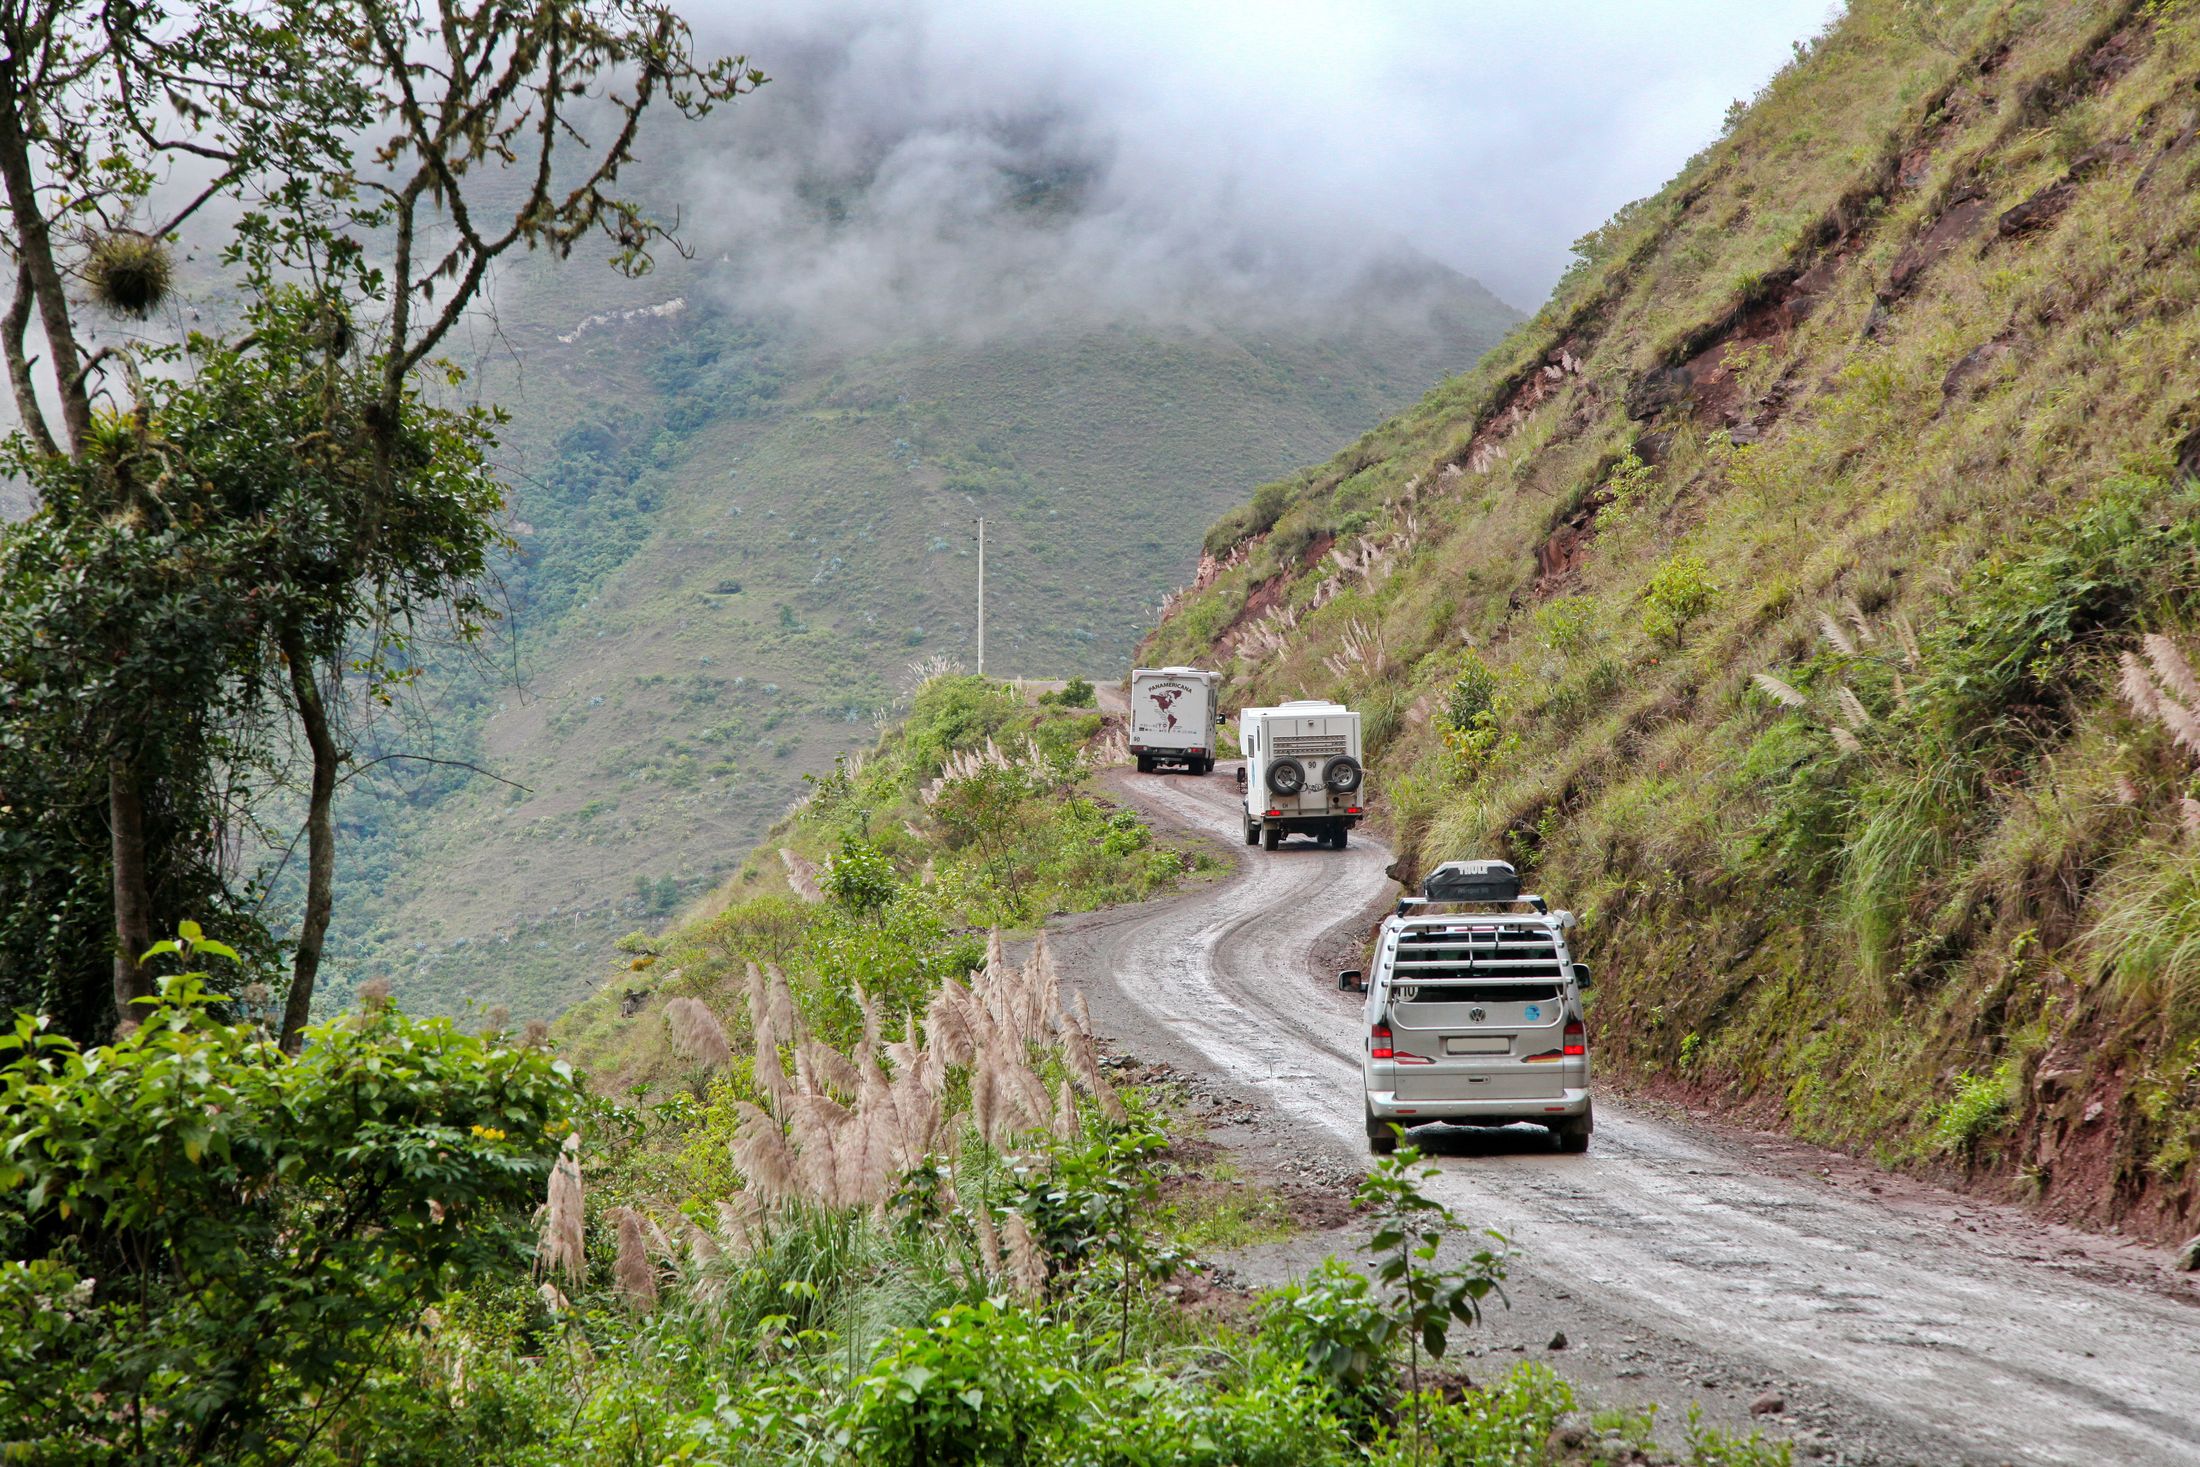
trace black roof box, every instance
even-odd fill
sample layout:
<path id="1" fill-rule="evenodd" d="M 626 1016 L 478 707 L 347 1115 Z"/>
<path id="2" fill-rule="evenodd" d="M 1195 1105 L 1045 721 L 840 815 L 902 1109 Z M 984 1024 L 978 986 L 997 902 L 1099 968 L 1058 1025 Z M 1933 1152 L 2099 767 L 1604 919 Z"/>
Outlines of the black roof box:
<path id="1" fill-rule="evenodd" d="M 1518 899 L 1521 889 L 1519 875 L 1510 863 L 1499 860 L 1448 861 L 1427 875 L 1422 884 L 1423 898 L 1433 902 L 1510 902 Z"/>

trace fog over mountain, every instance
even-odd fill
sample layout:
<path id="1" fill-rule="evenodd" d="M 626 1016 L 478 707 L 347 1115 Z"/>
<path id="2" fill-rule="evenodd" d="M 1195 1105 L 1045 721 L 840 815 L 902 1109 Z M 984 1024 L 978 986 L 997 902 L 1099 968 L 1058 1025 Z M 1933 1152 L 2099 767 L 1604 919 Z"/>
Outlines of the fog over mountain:
<path id="1" fill-rule="evenodd" d="M 1154 0 L 1042 7 L 1005 0 L 698 0 L 689 10 L 706 42 L 748 53 L 774 80 L 712 126 L 713 149 L 686 162 L 687 233 L 726 264 L 739 304 L 793 313 L 812 327 L 979 328 L 1082 306 L 1112 317 L 1196 315 L 1201 301 L 1246 291 L 1287 310 L 1367 287 L 1370 268 L 1388 270 L 1374 296 L 1396 294 L 1399 263 L 1434 262 L 1475 278 L 1518 306 L 1533 306 L 1566 265 L 1568 245 L 1716 137 L 1729 103 L 1748 96 L 1831 16 L 1825 0 L 1677 0 L 1656 4 L 1167 4 Z"/>

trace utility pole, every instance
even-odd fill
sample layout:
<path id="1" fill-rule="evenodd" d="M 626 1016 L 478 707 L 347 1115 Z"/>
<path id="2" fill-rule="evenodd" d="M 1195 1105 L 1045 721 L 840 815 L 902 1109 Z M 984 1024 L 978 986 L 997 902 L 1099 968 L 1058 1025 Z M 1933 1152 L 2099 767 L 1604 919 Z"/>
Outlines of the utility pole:
<path id="1" fill-rule="evenodd" d="M 981 517 L 977 519 L 978 539 L 977 594 L 977 674 L 983 678 L 985 671 L 985 519 Z"/>

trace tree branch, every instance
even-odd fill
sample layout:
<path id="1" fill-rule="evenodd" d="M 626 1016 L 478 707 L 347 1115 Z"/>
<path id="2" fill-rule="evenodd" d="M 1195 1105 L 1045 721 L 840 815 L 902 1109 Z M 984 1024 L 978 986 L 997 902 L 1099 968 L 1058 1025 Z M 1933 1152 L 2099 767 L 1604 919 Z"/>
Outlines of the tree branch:
<path id="1" fill-rule="evenodd" d="M 345 783 L 382 763 L 400 760 L 428 763 L 439 766 L 461 768 L 522 792 L 532 794 L 532 788 L 509 779 L 468 761 L 413 753 L 390 753 L 356 765 L 339 782 Z"/>
<path id="2" fill-rule="evenodd" d="M 26 352 L 26 334 L 33 301 L 33 293 L 28 269 L 18 258 L 14 294 L 9 309 L 0 319 L 0 349 L 4 349 L 10 381 L 20 422 L 42 454 L 56 455 L 57 450 L 38 400 L 31 368 L 33 359 Z"/>

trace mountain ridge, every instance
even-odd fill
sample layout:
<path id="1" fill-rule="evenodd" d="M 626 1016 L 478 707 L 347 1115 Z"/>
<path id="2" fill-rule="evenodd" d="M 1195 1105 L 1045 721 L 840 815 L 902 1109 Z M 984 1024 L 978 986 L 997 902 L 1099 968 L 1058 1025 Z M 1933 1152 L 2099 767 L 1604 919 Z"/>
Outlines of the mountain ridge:
<path id="1" fill-rule="evenodd" d="M 2193 564 L 2195 405 L 2184 373 L 2200 341 L 2192 72 L 2200 29 L 2191 7 L 2097 3 L 2045 11 L 1859 4 L 1770 83 L 1732 131 L 1660 191 L 1589 236 L 1552 299 L 1488 359 L 1326 463 L 1265 487 L 1209 531 L 1205 569 L 1143 654 L 1229 667 L 1234 701 L 1334 694 L 1366 709 L 1377 788 L 1407 876 L 1448 855 L 1506 854 L 1589 914 L 1600 1044 L 1635 1077 L 1905 1166 L 2012 1188 L 2075 1220 L 2178 1238 L 2194 1221 L 2200 1078 L 2190 901 L 2195 770 L 2165 701 L 2200 648 Z"/>

